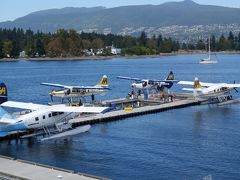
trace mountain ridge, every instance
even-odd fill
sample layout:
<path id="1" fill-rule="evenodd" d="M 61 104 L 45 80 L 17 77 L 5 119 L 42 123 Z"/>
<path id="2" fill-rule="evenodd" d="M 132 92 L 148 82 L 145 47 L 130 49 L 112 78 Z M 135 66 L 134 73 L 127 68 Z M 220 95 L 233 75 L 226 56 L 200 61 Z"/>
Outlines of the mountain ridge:
<path id="1" fill-rule="evenodd" d="M 74 29 L 78 31 L 84 31 L 88 32 L 95 31 L 101 33 L 109 33 L 124 34 L 124 29 L 140 30 L 146 28 L 157 28 L 176 25 L 181 26 L 207 25 L 216 24 L 239 24 L 240 20 L 240 9 L 219 6 L 207 5 L 201 5 L 191 0 L 187 0 L 179 2 L 168 2 L 158 5 L 139 5 L 123 6 L 110 8 L 102 7 L 103 6 L 89 8 L 83 7 L 78 8 L 76 7 L 68 7 L 60 9 L 51 9 L 34 12 L 22 17 L 18 18 L 13 21 L 0 22 L 0 28 L 12 28 L 17 27 L 25 29 L 31 29 L 35 31 L 39 30 L 43 32 L 54 32 L 58 29 L 62 28 L 69 29 Z"/>

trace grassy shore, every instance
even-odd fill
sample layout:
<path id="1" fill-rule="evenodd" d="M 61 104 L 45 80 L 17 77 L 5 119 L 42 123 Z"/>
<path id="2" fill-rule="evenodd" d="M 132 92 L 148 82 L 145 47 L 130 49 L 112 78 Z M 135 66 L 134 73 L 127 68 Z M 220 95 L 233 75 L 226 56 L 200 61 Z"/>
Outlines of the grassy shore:
<path id="1" fill-rule="evenodd" d="M 170 56 L 184 54 L 204 54 L 208 53 L 207 51 L 203 51 L 197 50 L 188 51 L 180 50 L 180 51 L 169 53 L 162 53 L 155 55 L 127 55 L 123 56 L 119 55 L 109 56 L 90 56 L 72 57 L 45 57 L 27 58 L 6 58 L 0 59 L 0 62 L 5 62 L 24 61 L 59 61 L 64 60 L 62 61 L 69 60 L 103 60 L 117 58 L 146 58 L 148 57 L 155 58 L 163 56 Z M 217 52 L 211 52 L 211 54 L 240 54 L 240 51 L 219 51 Z"/>

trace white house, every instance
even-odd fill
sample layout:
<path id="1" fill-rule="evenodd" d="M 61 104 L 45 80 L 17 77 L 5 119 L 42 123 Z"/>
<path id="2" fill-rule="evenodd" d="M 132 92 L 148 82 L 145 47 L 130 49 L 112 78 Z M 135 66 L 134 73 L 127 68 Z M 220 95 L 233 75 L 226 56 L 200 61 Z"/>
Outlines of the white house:
<path id="1" fill-rule="evenodd" d="M 111 54 L 116 55 L 121 54 L 121 49 L 119 48 L 115 48 L 112 44 L 111 49 Z"/>

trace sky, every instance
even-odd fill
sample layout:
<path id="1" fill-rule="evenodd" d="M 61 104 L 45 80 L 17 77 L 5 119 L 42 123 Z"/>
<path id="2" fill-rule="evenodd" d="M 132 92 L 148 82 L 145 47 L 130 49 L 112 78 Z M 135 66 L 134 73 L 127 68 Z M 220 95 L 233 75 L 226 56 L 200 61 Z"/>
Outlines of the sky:
<path id="1" fill-rule="evenodd" d="M 157 5 L 161 4 L 165 2 L 174 1 L 183 1 L 181 0 L 86 0 L 32 0 L 2 0 L 0 4 L 0 22 L 9 20 L 13 20 L 19 17 L 21 17 L 33 12 L 41 10 L 56 8 L 73 7 L 89 7 L 102 6 L 110 8 L 113 7 L 129 5 L 137 5 L 150 4 Z M 240 8 L 240 0 L 194 0 L 197 4 L 215 5 Z"/>

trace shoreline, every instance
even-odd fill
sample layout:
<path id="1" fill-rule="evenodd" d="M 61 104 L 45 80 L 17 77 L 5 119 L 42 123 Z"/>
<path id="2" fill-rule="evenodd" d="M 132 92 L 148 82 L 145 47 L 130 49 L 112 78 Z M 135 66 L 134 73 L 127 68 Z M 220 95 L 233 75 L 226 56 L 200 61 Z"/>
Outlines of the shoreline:
<path id="1" fill-rule="evenodd" d="M 205 51 L 197 50 L 189 51 L 185 51 L 181 50 L 177 52 L 167 53 L 162 53 L 154 55 L 129 55 L 123 56 L 119 55 L 109 56 L 89 56 L 71 57 L 47 57 L 29 58 L 6 58 L 0 59 L 0 62 L 7 62 L 26 61 L 63 61 L 70 60 L 68 61 L 77 60 L 109 60 L 115 58 L 135 58 L 133 59 L 142 58 L 149 58 L 147 57 L 154 58 L 166 56 L 171 56 L 189 54 L 205 54 L 209 52 Z M 240 54 L 240 51 L 219 51 L 217 52 L 211 52 L 211 54 Z"/>

